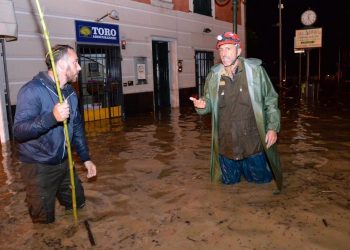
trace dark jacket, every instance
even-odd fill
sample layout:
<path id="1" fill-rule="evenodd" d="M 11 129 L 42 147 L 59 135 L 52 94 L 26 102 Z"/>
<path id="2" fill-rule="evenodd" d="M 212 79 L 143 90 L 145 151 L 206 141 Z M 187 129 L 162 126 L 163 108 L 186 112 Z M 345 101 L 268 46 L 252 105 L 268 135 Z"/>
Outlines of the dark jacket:
<path id="1" fill-rule="evenodd" d="M 62 122 L 57 122 L 53 114 L 53 106 L 59 102 L 55 84 L 48 75 L 47 72 L 41 72 L 22 87 L 18 94 L 16 112 L 14 120 L 13 132 L 15 139 L 19 142 L 18 147 L 19 158 L 22 162 L 31 163 L 39 163 L 53 165 L 59 164 L 67 158 L 67 153 L 65 145 L 64 127 Z M 77 95 L 71 85 L 68 84 L 61 90 L 63 98 L 68 100 L 70 107 L 70 116 L 67 123 L 70 141 L 75 148 L 81 160 L 84 162 L 90 159 L 82 123 L 81 116 L 79 112 Z"/>

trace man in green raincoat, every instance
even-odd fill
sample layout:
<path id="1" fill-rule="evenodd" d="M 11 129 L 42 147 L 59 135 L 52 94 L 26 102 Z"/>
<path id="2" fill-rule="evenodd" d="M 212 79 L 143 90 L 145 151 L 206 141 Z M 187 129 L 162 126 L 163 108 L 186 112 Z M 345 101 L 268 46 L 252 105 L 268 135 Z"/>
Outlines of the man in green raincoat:
<path id="1" fill-rule="evenodd" d="M 230 32 L 217 36 L 217 47 L 222 63 L 213 66 L 206 78 L 205 93 L 201 99 L 191 98 L 198 114 L 202 115 L 212 113 L 211 173 L 211 181 L 216 182 L 221 182 L 225 184 L 232 184 L 240 182 L 242 175 L 248 182 L 261 183 L 267 183 L 275 179 L 278 189 L 282 190 L 282 177 L 280 161 L 276 146 L 277 134 L 280 129 L 280 111 L 278 107 L 278 97 L 265 70 L 261 65 L 261 59 L 246 59 L 241 57 L 240 39 L 237 34 Z"/>

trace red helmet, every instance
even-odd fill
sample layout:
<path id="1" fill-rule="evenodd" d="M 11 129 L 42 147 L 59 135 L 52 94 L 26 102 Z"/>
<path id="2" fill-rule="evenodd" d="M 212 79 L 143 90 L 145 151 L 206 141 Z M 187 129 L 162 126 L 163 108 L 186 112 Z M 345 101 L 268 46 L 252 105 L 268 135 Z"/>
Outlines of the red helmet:
<path id="1" fill-rule="evenodd" d="M 216 48 L 218 49 L 221 45 L 226 44 L 240 45 L 240 40 L 239 36 L 235 33 L 231 32 L 226 32 L 221 35 L 218 35 L 217 37 L 217 41 Z"/>

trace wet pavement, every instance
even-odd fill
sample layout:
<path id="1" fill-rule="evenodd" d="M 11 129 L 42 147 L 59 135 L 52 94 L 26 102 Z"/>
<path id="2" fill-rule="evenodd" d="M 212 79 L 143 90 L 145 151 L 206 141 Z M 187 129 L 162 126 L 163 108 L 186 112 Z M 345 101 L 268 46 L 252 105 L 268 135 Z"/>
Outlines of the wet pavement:
<path id="1" fill-rule="evenodd" d="M 71 214 L 66 214 L 62 207 L 56 205 L 56 223 L 49 225 L 32 225 L 24 201 L 25 193 L 18 172 L 19 163 L 16 158 L 13 145 L 2 145 L 0 177 L 0 249 L 348 249 L 350 242 L 350 131 L 350 86 L 345 87 L 336 92 L 332 86 L 328 86 L 306 101 L 287 91 L 281 93 L 282 130 L 279 136 L 279 148 L 283 165 L 284 189 L 280 195 L 272 195 L 276 188 L 274 183 L 262 185 L 251 184 L 244 181 L 234 186 L 214 185 L 209 182 L 210 134 L 210 116 L 201 117 L 195 114 L 193 108 L 174 109 L 159 113 L 129 117 L 124 121 L 117 119 L 86 123 L 87 135 L 92 158 L 98 168 L 98 178 L 94 181 L 87 181 L 86 174 L 79 160 L 75 160 L 87 197 L 87 206 L 78 212 L 79 220 L 75 224 Z M 86 219 L 89 223 L 97 246 L 91 246 L 84 223 Z"/>

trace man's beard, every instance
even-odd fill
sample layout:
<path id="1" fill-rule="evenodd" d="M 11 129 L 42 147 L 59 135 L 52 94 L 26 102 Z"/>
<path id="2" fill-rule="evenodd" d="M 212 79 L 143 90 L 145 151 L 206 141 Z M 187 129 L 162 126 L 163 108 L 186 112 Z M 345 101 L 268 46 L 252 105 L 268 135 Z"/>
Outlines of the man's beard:
<path id="1" fill-rule="evenodd" d="M 70 67 L 68 67 L 67 70 L 67 75 L 66 73 L 67 81 L 68 82 L 73 82 L 77 81 L 78 76 L 79 72 L 78 72 L 74 74 L 73 73 Z"/>

